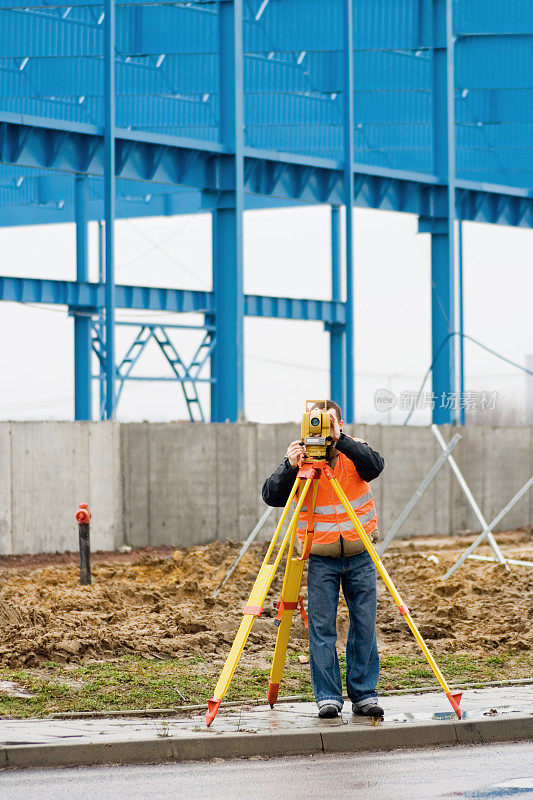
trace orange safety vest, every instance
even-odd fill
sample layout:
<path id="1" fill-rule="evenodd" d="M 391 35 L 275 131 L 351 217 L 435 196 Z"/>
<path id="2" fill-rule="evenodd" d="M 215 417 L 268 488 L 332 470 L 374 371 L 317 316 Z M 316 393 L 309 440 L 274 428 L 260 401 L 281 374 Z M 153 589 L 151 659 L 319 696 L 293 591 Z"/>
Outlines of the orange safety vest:
<path id="1" fill-rule="evenodd" d="M 346 541 L 356 541 L 360 538 L 340 501 L 337 497 L 330 482 L 325 476 L 321 475 L 319 482 L 313 518 L 314 535 L 313 544 L 330 544 L 338 541 L 341 535 Z M 365 532 L 371 536 L 377 530 L 377 516 L 373 495 L 368 483 L 360 477 L 353 462 L 340 452 L 335 466 L 334 475 L 339 481 L 351 505 L 363 526 Z M 307 528 L 307 506 L 303 506 L 298 519 L 297 535 L 300 542 L 304 541 Z M 307 497 L 313 494 L 310 486 Z"/>

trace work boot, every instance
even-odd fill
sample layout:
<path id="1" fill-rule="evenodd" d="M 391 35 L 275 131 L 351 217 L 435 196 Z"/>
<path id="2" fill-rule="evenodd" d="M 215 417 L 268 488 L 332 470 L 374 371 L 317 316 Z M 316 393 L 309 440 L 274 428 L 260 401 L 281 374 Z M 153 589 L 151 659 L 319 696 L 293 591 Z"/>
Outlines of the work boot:
<path id="1" fill-rule="evenodd" d="M 365 705 L 357 705 L 356 703 L 352 703 L 352 713 L 356 715 L 361 715 L 367 717 L 380 719 L 384 719 L 384 712 L 381 706 L 379 706 L 375 701 L 371 701 Z"/>
<path id="2" fill-rule="evenodd" d="M 336 704 L 330 703 L 326 703 L 319 708 L 318 715 L 321 718 L 336 718 L 339 714 L 339 709 Z"/>

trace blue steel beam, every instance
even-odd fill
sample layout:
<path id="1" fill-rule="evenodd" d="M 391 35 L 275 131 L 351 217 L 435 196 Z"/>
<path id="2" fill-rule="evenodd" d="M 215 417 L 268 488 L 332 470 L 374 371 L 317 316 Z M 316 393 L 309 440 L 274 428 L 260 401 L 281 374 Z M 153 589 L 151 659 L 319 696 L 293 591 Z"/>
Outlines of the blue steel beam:
<path id="1" fill-rule="evenodd" d="M 73 310 L 74 320 L 74 415 L 76 420 L 91 420 L 91 316 L 76 314 Z M 87 185 L 88 179 L 84 176 L 77 176 L 75 180 L 76 244 L 76 283 L 84 283 L 88 281 L 87 200 Z"/>
<path id="2" fill-rule="evenodd" d="M 178 189 L 168 192 L 169 187 L 156 184 L 147 185 L 143 183 L 128 181 L 126 186 L 120 185 L 127 182 L 118 182 L 115 219 L 151 217 L 210 212 L 215 209 L 217 204 L 217 197 L 215 193 L 189 189 Z M 37 193 L 32 187 L 27 192 L 20 192 L 10 186 L 7 190 L 3 190 L 3 180 L 0 172 L 0 227 L 63 223 L 75 222 L 75 202 L 74 194 L 65 188 L 65 177 L 56 173 L 48 173 L 45 178 L 52 200 L 43 205 Z M 269 209 L 299 205 L 298 203 L 279 200 L 275 198 L 245 195 L 245 209 Z M 89 185 L 90 194 L 87 205 L 87 217 L 89 221 L 99 221 L 102 215 L 102 201 L 97 190 Z M 36 176 L 24 178 L 25 185 L 40 180 Z M 15 185 L 15 180 L 10 178 L 5 180 Z M 67 179 L 71 180 L 70 174 Z"/>
<path id="3" fill-rule="evenodd" d="M 213 201 L 222 207 L 233 190 L 224 171 L 225 166 L 234 157 L 220 144 L 184 138 L 147 134 L 116 129 L 116 175 L 123 178 L 199 188 L 211 192 Z M 0 163 L 25 167 L 87 174 L 99 177 L 103 176 L 103 138 L 101 129 L 94 126 L 27 117 L 0 111 Z M 337 161 L 244 147 L 244 187 L 246 192 L 285 201 L 314 204 L 327 203 L 338 205 L 343 203 L 343 164 Z M 448 195 L 445 178 L 356 163 L 353 168 L 355 206 L 441 217 L 447 213 Z M 533 228 L 533 199 L 531 190 L 456 179 L 456 215 L 458 219 Z"/>
<path id="4" fill-rule="evenodd" d="M 507 187 L 494 187 L 496 194 L 470 189 L 456 189 L 456 215 L 458 219 L 525 227 L 533 227 L 531 193 L 525 190 L 514 195 L 503 195 Z M 117 196 L 116 218 L 149 217 L 212 211 L 223 200 L 220 193 L 186 190 L 178 193 L 158 194 L 143 194 L 141 190 L 136 198 L 132 192 L 123 197 Z M 41 205 L 37 198 L 32 202 L 23 199 L 19 202 L 10 202 L 2 197 L 0 207 L 0 227 L 25 225 L 75 222 L 74 198 L 63 200 L 64 194 L 59 191 L 54 196 L 58 201 Z M 410 193 L 418 195 L 410 203 L 406 202 L 406 186 L 390 180 L 383 183 L 383 194 L 379 192 L 380 182 L 369 178 L 358 183 L 359 191 L 355 205 L 359 207 L 398 210 L 408 213 L 423 213 L 434 205 L 425 195 L 424 184 L 409 189 Z M 246 194 L 245 199 L 245 209 L 258 209 L 302 206 L 300 202 L 295 200 L 285 200 L 274 197 Z M 88 220 L 99 220 L 101 216 L 101 199 L 88 199 Z M 147 184 L 138 182 L 140 189 Z"/>
<path id="5" fill-rule="evenodd" d="M 211 375 L 214 379 L 211 394 L 211 421 L 216 422 L 236 422 L 244 412 L 244 329 L 243 260 L 244 166 L 243 154 L 244 140 L 242 25 L 242 0 L 234 0 L 220 6 L 218 15 L 219 33 L 219 127 L 221 140 L 227 151 L 232 153 L 224 158 L 220 165 L 225 201 L 213 213 L 212 259 L 213 269 L 213 291 L 215 296 L 216 340 L 211 359 Z"/>
<path id="6" fill-rule="evenodd" d="M 61 305 L 70 307 L 75 311 L 96 314 L 105 306 L 105 285 L 101 283 L 80 283 L 68 281 L 0 276 L 0 300 L 20 303 Z M 181 313 L 213 314 L 215 308 L 214 293 L 207 291 L 116 285 L 116 308 Z M 245 316 L 314 321 L 342 325 L 345 321 L 344 303 L 309 299 L 245 295 Z"/>
<path id="7" fill-rule="evenodd" d="M 340 4 L 330 0 L 325 4 L 323 0 L 286 0 L 270 3 L 258 26 L 253 17 L 259 4 L 257 0 L 246 19 L 248 44 L 263 50 L 274 40 L 278 51 L 298 51 L 306 47 L 310 50 L 340 50 L 342 14 Z M 358 46 L 368 50 L 378 42 L 385 48 L 415 49 L 417 45 L 428 47 L 428 38 L 419 39 L 417 35 L 417 19 L 419 12 L 419 0 L 380 0 L 357 0 L 355 20 Z M 466 37 L 522 34 L 533 32 L 533 14 L 529 1 L 508 3 L 503 17 L 498 2 L 462 0 L 456 3 L 459 11 L 455 33 Z M 200 23 L 207 27 L 215 15 L 216 3 L 199 1 L 177 3 L 170 0 L 116 0 L 117 7 L 140 5 L 150 7 L 148 11 L 157 15 L 150 26 L 150 16 L 141 19 L 148 30 L 145 36 L 138 37 L 148 52 L 153 52 L 158 41 L 171 45 L 175 41 L 184 48 L 190 29 L 180 29 L 180 14 L 200 17 L 199 12 L 204 11 Z M 77 21 L 83 8 L 101 8 L 104 0 L 56 0 L 52 3 L 45 0 L 0 0 L 0 9 L 39 9 L 52 17 L 56 8 L 68 7 L 77 10 L 77 14 L 66 15 L 67 22 Z M 136 39 L 127 28 L 123 38 Z M 212 33 L 204 47 L 211 46 L 214 38 Z M 93 16 L 95 25 L 98 16 Z M 61 12 L 59 20 L 64 20 Z M 129 9 L 120 9 L 127 13 Z"/>
<path id="8" fill-rule="evenodd" d="M 5 9 L 34 9 L 53 10 L 54 8 L 75 7 L 94 7 L 101 8 L 103 4 L 103 0 L 53 0 L 53 3 L 48 0 L 29 0 L 29 3 L 24 0 L 0 0 L 0 8 Z M 163 6 L 167 5 L 176 7 L 179 3 L 175 0 L 115 0 L 116 6 Z M 187 0 L 187 5 L 198 7 L 198 10 L 205 10 L 213 13 L 216 3 L 232 2 L 230 0 Z"/>

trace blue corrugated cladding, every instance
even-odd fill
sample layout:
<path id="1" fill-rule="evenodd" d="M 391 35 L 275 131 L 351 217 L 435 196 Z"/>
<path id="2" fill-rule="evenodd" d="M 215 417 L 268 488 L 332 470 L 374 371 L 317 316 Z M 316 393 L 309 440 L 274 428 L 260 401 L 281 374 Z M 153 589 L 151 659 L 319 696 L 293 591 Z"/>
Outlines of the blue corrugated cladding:
<path id="1" fill-rule="evenodd" d="M 342 0 L 272 0 L 265 6 L 258 0 L 245 4 L 244 42 L 245 138 L 250 146 L 342 159 Z M 533 106 L 533 0 L 507 0 L 503 14 L 501 0 L 455 0 L 457 176 L 522 186 L 531 185 Z M 218 139 L 218 21 L 215 4 L 183 6 L 117 6 L 116 118 L 118 126 L 210 140 Z M 354 157 L 360 163 L 428 173 L 432 171 L 432 43 L 427 8 L 421 0 L 354 0 Z M 0 11 L 0 110 L 102 125 L 102 6 L 72 8 Z"/>

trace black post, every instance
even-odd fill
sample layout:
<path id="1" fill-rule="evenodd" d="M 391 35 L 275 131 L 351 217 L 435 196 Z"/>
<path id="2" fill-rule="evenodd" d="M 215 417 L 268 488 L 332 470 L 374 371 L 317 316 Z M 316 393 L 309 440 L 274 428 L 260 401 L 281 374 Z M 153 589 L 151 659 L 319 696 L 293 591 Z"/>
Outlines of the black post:
<path id="1" fill-rule="evenodd" d="M 80 576 L 80 585 L 91 585 L 90 554 L 90 523 L 91 515 L 88 509 L 87 503 L 81 503 L 75 516 L 78 523 L 79 531 Z"/>

